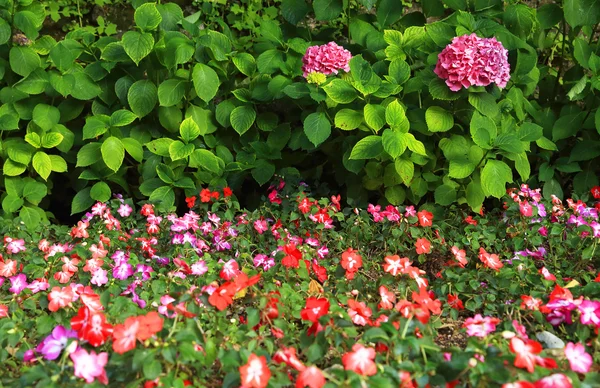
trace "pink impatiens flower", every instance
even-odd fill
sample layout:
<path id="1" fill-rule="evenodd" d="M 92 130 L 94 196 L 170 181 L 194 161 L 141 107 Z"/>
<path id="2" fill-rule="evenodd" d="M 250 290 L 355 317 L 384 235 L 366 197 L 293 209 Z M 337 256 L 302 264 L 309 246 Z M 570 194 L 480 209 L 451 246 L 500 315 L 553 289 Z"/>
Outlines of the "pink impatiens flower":
<path id="1" fill-rule="evenodd" d="M 473 85 L 478 86 L 486 86 L 494 82 L 500 88 L 504 88 L 510 78 L 510 66 L 508 62 L 508 51 L 494 38 L 480 38 L 475 34 L 454 37 L 451 44 L 447 45 L 440 54 L 434 71 L 440 78 L 444 79 L 450 90 L 457 92 L 462 88 L 468 88 Z"/>
<path id="2" fill-rule="evenodd" d="M 489 334 L 496 330 L 496 325 L 501 322 L 499 319 L 491 317 L 483 317 L 480 313 L 474 316 L 476 317 L 466 319 L 464 323 L 463 327 L 467 328 L 467 334 L 470 336 L 485 337 Z"/>
<path id="3" fill-rule="evenodd" d="M 302 70 L 305 78 L 311 73 L 316 72 L 328 75 L 333 74 L 337 74 L 339 70 L 350 71 L 349 62 L 353 55 L 347 50 L 333 42 L 332 42 L 319 46 L 312 46 L 308 48 L 302 60 L 303 64 Z"/>
<path id="4" fill-rule="evenodd" d="M 569 342 L 565 348 L 565 355 L 569 362 L 571 368 L 574 372 L 583 373 L 587 373 L 590 369 L 593 362 L 592 358 L 590 354 L 586 353 L 584 345 L 580 344 L 581 343 L 576 344 Z"/>
<path id="5" fill-rule="evenodd" d="M 101 383 L 106 384 L 109 382 L 104 368 L 108 360 L 108 354 L 104 352 L 97 354 L 92 350 L 90 354 L 84 348 L 80 348 L 69 355 L 74 364 L 74 376 L 82 378 L 88 383 L 92 383 L 97 378 Z"/>

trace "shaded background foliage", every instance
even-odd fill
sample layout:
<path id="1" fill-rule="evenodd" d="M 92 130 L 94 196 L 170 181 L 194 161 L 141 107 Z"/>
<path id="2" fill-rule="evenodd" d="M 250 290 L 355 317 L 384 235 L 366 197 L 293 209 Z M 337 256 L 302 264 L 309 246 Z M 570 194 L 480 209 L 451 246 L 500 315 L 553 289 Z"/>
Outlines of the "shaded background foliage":
<path id="1" fill-rule="evenodd" d="M 150 200 L 163 209 L 173 209 L 204 186 L 222 187 L 229 185 L 243 195 L 243 205 L 250 206 L 258 199 L 258 186 L 267 184 L 274 175 L 297 176 L 319 183 L 323 191 L 340 191 L 351 205 L 363 205 L 368 199 L 392 203 L 434 201 L 442 206 L 457 203 L 479 210 L 486 198 L 501 198 L 507 184 L 526 182 L 544 187 L 544 195 L 582 194 L 598 183 L 600 114 L 598 97 L 600 64 L 597 29 L 600 19 L 600 4 L 592 0 L 575 0 L 539 3 L 486 0 L 426 0 L 411 3 L 392 0 L 326 0 L 150 2 L 1 0 L 0 5 L 0 136 L 4 178 L 0 184 L 4 216 L 16 216 L 30 226 L 86 210 L 95 201 L 106 201 L 115 193 Z M 496 37 L 509 51 L 512 78 L 506 89 L 473 87 L 454 94 L 433 72 L 438 54 L 453 37 L 474 32 L 482 37 Z M 334 40 L 353 53 L 352 72 L 332 77 L 323 85 L 308 84 L 301 74 L 302 57 L 308 46 Z"/>

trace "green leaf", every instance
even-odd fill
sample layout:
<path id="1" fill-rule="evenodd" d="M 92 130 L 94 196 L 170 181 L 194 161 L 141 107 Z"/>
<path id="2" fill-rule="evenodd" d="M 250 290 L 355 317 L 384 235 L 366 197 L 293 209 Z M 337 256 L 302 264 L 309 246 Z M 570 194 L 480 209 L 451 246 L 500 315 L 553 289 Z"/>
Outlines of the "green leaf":
<path id="1" fill-rule="evenodd" d="M 85 167 L 93 164 L 97 162 L 102 159 L 101 147 L 101 143 L 88 143 L 81 147 L 77 154 L 77 160 L 76 167 Z"/>
<path id="2" fill-rule="evenodd" d="M 335 120 L 335 126 L 343 130 L 353 130 L 359 127 L 363 122 L 363 116 L 362 112 L 350 109 L 342 109 L 336 113 Z"/>
<path id="3" fill-rule="evenodd" d="M 466 197 L 467 203 L 471 208 L 474 212 L 479 212 L 483 203 L 485 199 L 485 195 L 481 187 L 481 184 L 475 181 L 471 181 L 467 186 L 466 191 Z"/>
<path id="4" fill-rule="evenodd" d="M 457 198 L 457 193 L 456 189 L 452 186 L 446 184 L 442 184 L 436 188 L 434 194 L 435 202 L 442 206 L 447 206 L 455 202 Z"/>
<path id="5" fill-rule="evenodd" d="M 0 45 L 2 45 L 6 43 L 10 40 L 12 34 L 10 24 L 5 20 L 1 18 L 0 19 Z M 294 0 L 290 1 L 294 2 Z"/>
<path id="6" fill-rule="evenodd" d="M 101 115 L 96 116 L 89 116 L 86 120 L 86 122 L 83 128 L 83 140 L 92 139 L 96 138 L 101 135 L 107 132 L 109 126 L 108 123 L 110 120 L 107 116 Z"/>
<path id="7" fill-rule="evenodd" d="M 399 185 L 397 185 L 386 188 L 385 193 L 386 200 L 391 204 L 397 206 L 397 205 L 401 205 L 404 201 L 406 197 L 406 194 L 404 189 Z"/>
<path id="8" fill-rule="evenodd" d="M 523 152 L 518 154 L 515 160 L 515 167 L 521 178 L 524 182 L 528 180 L 530 176 L 531 172 L 531 167 L 526 152 Z"/>
<path id="9" fill-rule="evenodd" d="M 494 146 L 504 151 L 511 153 L 520 153 L 526 150 L 523 144 L 515 134 L 511 133 L 502 133 L 496 138 L 494 142 Z"/>
<path id="10" fill-rule="evenodd" d="M 337 103 L 342 104 L 347 104 L 355 100 L 358 95 L 355 88 L 351 86 L 348 82 L 340 79 L 334 79 L 323 87 L 323 89 L 326 93 L 330 99 Z"/>
<path id="11" fill-rule="evenodd" d="M 528 142 L 535 141 L 539 140 L 543 135 L 543 128 L 536 124 L 529 122 L 524 122 L 519 128 L 517 132 L 517 137 L 522 141 Z"/>
<path id="12" fill-rule="evenodd" d="M 33 208 L 28 206 L 23 206 L 19 212 L 19 216 L 21 220 L 30 231 L 34 231 L 40 227 L 41 217 L 39 212 Z"/>
<path id="13" fill-rule="evenodd" d="M 556 196 L 561 199 L 565 196 L 559 182 L 555 179 L 551 179 L 545 183 L 542 189 L 542 193 L 545 198 L 551 198 L 552 195 L 556 195 Z"/>
<path id="14" fill-rule="evenodd" d="M 230 119 L 231 125 L 238 134 L 242 135 L 250 129 L 254 122 L 256 118 L 256 112 L 252 106 L 248 105 L 243 105 L 238 107 L 237 107 L 231 112 Z"/>
<path id="15" fill-rule="evenodd" d="M 569 162 L 574 162 L 592 160 L 600 156 L 600 141 L 587 140 L 576 143 L 574 147 L 571 149 Z"/>
<path id="16" fill-rule="evenodd" d="M 137 116 L 132 112 L 123 108 L 112 113 L 110 120 L 110 126 L 118 127 L 125 126 L 130 124 L 137 119 Z"/>
<path id="17" fill-rule="evenodd" d="M 260 73 L 270 75 L 281 69 L 285 64 L 283 58 L 283 53 L 276 49 L 271 49 L 265 51 L 259 55 L 256 61 L 257 66 Z"/>
<path id="18" fill-rule="evenodd" d="M 349 159 L 353 160 L 368 159 L 372 159 L 377 157 L 383 152 L 382 137 L 373 135 L 364 138 L 359 141 L 355 144 L 353 148 Z"/>
<path id="19" fill-rule="evenodd" d="M 56 147 L 63 141 L 64 137 L 63 135 L 57 132 L 51 132 L 44 134 L 42 137 L 42 147 L 47 148 L 52 148 Z"/>
<path id="20" fill-rule="evenodd" d="M 493 147 L 491 145 L 497 136 L 497 129 L 496 125 L 493 120 L 487 117 L 483 116 L 476 111 L 471 118 L 470 126 L 470 130 L 471 136 L 474 142 L 479 146 L 485 149 L 490 149 Z"/>
<path id="21" fill-rule="evenodd" d="M 384 29 L 398 21 L 402 17 L 403 11 L 402 2 L 398 2 L 397 0 L 380 0 L 377 6 L 376 11 L 377 20 L 379 24 L 381 29 Z"/>
<path id="22" fill-rule="evenodd" d="M 552 130 L 552 140 L 555 142 L 559 140 L 565 139 L 576 135 L 579 130 L 580 130 L 583 123 L 585 112 L 581 112 L 579 113 L 575 113 L 564 115 L 558 118 L 554 123 Z"/>
<path id="23" fill-rule="evenodd" d="M 159 85 L 158 92 L 158 99 L 161 106 L 172 106 L 177 104 L 181 101 L 185 94 L 185 89 L 186 81 L 178 79 L 170 79 L 163 82 Z"/>
<path id="24" fill-rule="evenodd" d="M 122 45 L 126 53 L 136 65 L 139 65 L 140 61 L 151 53 L 154 46 L 154 39 L 151 33 L 142 33 L 135 31 L 127 31 L 122 38 Z"/>
<path id="25" fill-rule="evenodd" d="M 137 26 L 146 31 L 154 30 L 162 21 L 162 17 L 160 13 L 157 8 L 155 3 L 145 3 L 137 8 L 134 14 L 134 19 Z"/>
<path id="26" fill-rule="evenodd" d="M 402 105 L 396 100 L 389 103 L 385 109 L 385 119 L 388 125 L 393 129 L 402 128 L 407 120 L 406 114 L 404 109 Z"/>
<path id="27" fill-rule="evenodd" d="M 426 110 L 425 117 L 426 121 L 429 131 L 434 132 L 445 132 L 451 129 L 454 125 L 454 119 L 451 113 L 440 107 L 436 106 L 431 106 Z"/>
<path id="28" fill-rule="evenodd" d="M 62 172 L 67 172 L 68 170 L 66 162 L 61 156 L 57 155 L 49 155 L 51 162 L 51 167 L 52 171 L 61 173 Z"/>
<path id="29" fill-rule="evenodd" d="M 144 377 L 149 380 L 153 380 L 157 378 L 162 372 L 162 366 L 160 362 L 153 357 L 152 356 L 150 360 L 146 360 L 143 364 L 143 368 Z M 166 188 L 168 189 L 173 192 L 171 188 Z M 174 198 L 174 193 L 173 196 Z"/>
<path id="30" fill-rule="evenodd" d="M 263 185 L 271 179 L 275 172 L 275 166 L 263 159 L 259 159 L 256 163 L 254 168 L 252 169 L 251 173 L 253 177 L 259 185 Z"/>
<path id="31" fill-rule="evenodd" d="M 133 138 L 123 138 L 121 140 L 127 152 L 132 158 L 138 162 L 142 162 L 143 158 L 143 149 L 139 141 Z"/>
<path id="32" fill-rule="evenodd" d="M 600 22 L 600 0 L 564 0 L 563 6 L 564 12 L 564 16 L 568 24 L 573 27 L 588 25 L 589 26 L 594 25 Z"/>
<path id="33" fill-rule="evenodd" d="M 101 148 L 101 152 L 102 158 L 104 162 L 112 171 L 117 172 L 121 166 L 123 162 L 125 153 L 124 146 L 121 140 L 114 136 L 110 136 L 102 143 Z"/>
<path id="34" fill-rule="evenodd" d="M 407 144 L 403 133 L 389 129 L 386 129 L 382 135 L 382 143 L 384 151 L 388 153 L 391 158 L 395 159 L 399 156 L 403 154 L 407 147 Z"/>
<path id="35" fill-rule="evenodd" d="M 35 147 L 36 148 L 40 148 L 41 146 L 41 138 L 38 134 L 34 132 L 31 132 L 26 134 L 24 138 L 26 142 Z"/>
<path id="36" fill-rule="evenodd" d="M 493 118 L 499 114 L 500 110 L 494 98 L 491 94 L 483 92 L 484 93 L 469 93 L 468 99 L 470 104 L 482 114 L 488 117 Z"/>
<path id="37" fill-rule="evenodd" d="M 214 98 L 218 90 L 220 83 L 217 73 L 210 67 L 204 64 L 199 63 L 194 66 L 194 69 L 192 75 L 193 83 L 197 94 L 203 101 L 207 103 Z"/>
<path id="38" fill-rule="evenodd" d="M 90 197 L 91 188 L 87 187 L 78 192 L 73 199 L 71 206 L 71 215 L 82 212 L 86 211 L 93 205 L 95 201 Z"/>
<path id="39" fill-rule="evenodd" d="M 3 170 L 4 175 L 9 176 L 17 176 L 21 174 L 26 170 L 27 166 L 27 165 L 12 161 L 12 160 L 8 159 L 4 161 Z"/>
<path id="40" fill-rule="evenodd" d="M 386 109 L 382 106 L 378 104 L 366 104 L 364 108 L 364 113 L 365 121 L 367 125 L 377 132 L 386 124 Z"/>
<path id="41" fill-rule="evenodd" d="M 25 165 L 29 164 L 36 149 L 29 144 L 18 142 L 11 142 L 9 146 L 7 146 L 7 153 L 9 158 L 15 162 Z"/>
<path id="42" fill-rule="evenodd" d="M 164 210 L 168 210 L 173 207 L 175 200 L 175 194 L 172 188 L 168 186 L 163 186 L 154 190 L 150 196 L 149 201 L 153 203 L 158 203 L 157 208 Z"/>
<path id="43" fill-rule="evenodd" d="M 94 98 L 99 95 L 102 91 L 99 85 L 94 82 L 88 75 L 82 72 L 78 72 L 73 74 L 75 80 L 73 89 L 70 94 L 75 98 L 79 100 L 90 100 Z"/>
<path id="44" fill-rule="evenodd" d="M 305 118 L 303 128 L 304 128 L 304 132 L 307 137 L 312 144 L 317 147 L 321 144 L 328 139 L 331 133 L 331 124 L 327 117 L 324 113 L 312 113 Z"/>
<path id="45" fill-rule="evenodd" d="M 46 185 L 40 182 L 34 181 L 30 181 L 24 186 L 23 191 L 23 197 L 36 206 L 47 194 L 47 189 Z"/>
<path id="46" fill-rule="evenodd" d="M 456 100 L 461 97 L 461 93 L 451 91 L 442 79 L 436 78 L 430 82 L 429 87 L 429 91 L 431 95 L 434 99 L 448 101 Z"/>
<path id="47" fill-rule="evenodd" d="M 243 74 L 247 76 L 252 76 L 256 69 L 256 61 L 254 57 L 250 54 L 246 53 L 239 53 L 231 59 L 233 62 L 237 69 Z"/>
<path id="48" fill-rule="evenodd" d="M 420 155 L 427 156 L 427 152 L 426 151 L 423 143 L 415 138 L 413 134 L 409 133 L 405 133 L 404 136 L 405 141 L 409 149 L 413 152 Z"/>
<path id="49" fill-rule="evenodd" d="M 485 194 L 488 196 L 493 196 L 499 199 L 506 194 L 506 184 L 513 181 L 512 171 L 508 165 L 501 161 L 489 159 L 481 172 L 481 185 Z"/>
<path id="50" fill-rule="evenodd" d="M 326 21 L 331 20 L 339 16 L 342 12 L 343 8 L 343 4 L 342 0 L 313 0 L 313 7 L 315 14 L 316 19 L 320 21 Z"/>
<path id="51" fill-rule="evenodd" d="M 169 149 L 169 155 L 173 161 L 186 158 L 194 152 L 195 146 L 192 144 L 185 144 L 178 139 L 170 144 Z"/>
<path id="52" fill-rule="evenodd" d="M 409 185 L 414 175 L 414 164 L 411 160 L 407 159 L 396 159 L 395 163 L 395 167 L 396 171 L 406 186 L 410 186 Z"/>
<path id="53" fill-rule="evenodd" d="M 25 46 L 14 46 L 10 49 L 9 56 L 9 60 L 12 71 L 21 76 L 26 77 L 41 66 L 41 61 L 39 56 L 31 47 Z"/>
<path id="54" fill-rule="evenodd" d="M 83 50 L 82 51 L 83 47 L 79 43 L 74 40 L 70 39 L 66 39 L 59 42 L 50 50 L 49 56 L 52 61 L 57 69 L 64 73 L 73 67 L 75 61 Z"/>
<path id="55" fill-rule="evenodd" d="M 140 80 L 131 85 L 127 93 L 127 97 L 131 110 L 140 118 L 144 117 L 152 111 L 157 101 L 157 88 L 150 80 Z"/>
<path id="56" fill-rule="evenodd" d="M 190 167 L 200 167 L 215 174 L 220 174 L 222 170 L 221 167 L 222 160 L 211 152 L 207 150 L 203 149 L 196 149 L 190 158 Z"/>
<path id="57" fill-rule="evenodd" d="M 547 150 L 555 151 L 558 150 L 557 146 L 550 140 L 545 137 L 541 137 L 540 139 L 536 140 L 536 144 L 541 148 Z"/>
<path id="58" fill-rule="evenodd" d="M 32 164 L 36 172 L 46 181 L 52 170 L 52 163 L 50 158 L 44 151 L 39 151 L 35 153 L 32 160 Z"/>
<path id="59" fill-rule="evenodd" d="M 180 126 L 180 133 L 183 140 L 187 143 L 197 138 L 200 134 L 200 129 L 192 117 L 189 117 L 183 121 Z"/>
<path id="60" fill-rule="evenodd" d="M 537 21 L 535 15 L 535 9 L 523 4 L 512 4 L 504 9 L 503 17 L 506 27 L 514 34 L 522 38 L 527 38 L 532 31 Z"/>
<path id="61" fill-rule="evenodd" d="M 302 21 L 310 9 L 308 5 L 305 0 L 281 0 L 281 13 L 285 20 L 294 25 L 295 25 Z"/>
<path id="62" fill-rule="evenodd" d="M 573 187 L 575 192 L 579 194 L 588 193 L 591 188 L 600 184 L 599 181 L 598 176 L 592 167 L 585 170 L 577 174 L 573 180 Z M 544 197 L 546 194 L 544 192 Z"/>
<path id="63" fill-rule="evenodd" d="M 16 212 L 18 210 L 23 206 L 24 202 L 24 200 L 17 196 L 8 194 L 2 201 L 2 208 L 5 212 L 10 213 Z"/>
<path id="64" fill-rule="evenodd" d="M 161 181 L 168 184 L 172 184 L 175 182 L 176 178 L 173 169 L 165 164 L 162 163 L 157 166 L 156 167 L 156 172 Z"/>
<path id="65" fill-rule="evenodd" d="M 110 187 L 106 183 L 101 181 L 94 184 L 90 192 L 90 197 L 95 200 L 101 202 L 107 202 L 110 198 L 112 193 Z"/>

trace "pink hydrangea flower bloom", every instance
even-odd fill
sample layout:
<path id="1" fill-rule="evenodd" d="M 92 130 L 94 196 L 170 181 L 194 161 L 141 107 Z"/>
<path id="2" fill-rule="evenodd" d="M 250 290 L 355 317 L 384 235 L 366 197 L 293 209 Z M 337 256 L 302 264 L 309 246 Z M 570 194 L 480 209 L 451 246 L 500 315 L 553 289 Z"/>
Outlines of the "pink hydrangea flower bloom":
<path id="1" fill-rule="evenodd" d="M 466 319 L 464 323 L 463 327 L 467 328 L 467 335 L 471 336 L 484 337 L 496 330 L 496 325 L 501 322 L 499 319 L 491 317 L 482 317 L 481 313 L 474 316 L 476 317 Z"/>
<path id="2" fill-rule="evenodd" d="M 349 62 L 353 55 L 347 50 L 333 42 L 326 43 L 328 44 L 317 46 L 312 46 L 308 48 L 302 60 L 303 64 L 302 70 L 305 78 L 312 72 L 318 72 L 326 75 L 337 74 L 339 70 L 350 71 Z"/>
<path id="3" fill-rule="evenodd" d="M 445 80 L 450 90 L 455 91 L 472 86 L 486 86 L 494 82 L 500 88 L 504 88 L 510 78 L 510 66 L 508 62 L 508 51 L 494 38 L 480 38 L 475 34 L 454 37 L 451 43 L 439 54 L 437 63 L 434 72 L 441 78 Z"/>
<path id="4" fill-rule="evenodd" d="M 106 384 L 109 382 L 104 368 L 108 360 L 108 354 L 104 352 L 97 354 L 92 350 L 89 354 L 84 348 L 80 348 L 69 355 L 74 364 L 74 374 L 76 377 L 83 378 L 88 383 L 92 383 L 97 378 L 101 383 Z"/>
<path id="5" fill-rule="evenodd" d="M 590 369 L 593 362 L 592 358 L 590 354 L 586 353 L 584 346 L 580 343 L 576 344 L 569 342 L 565 348 L 565 354 L 570 364 L 571 369 L 575 372 L 582 373 L 587 373 Z"/>

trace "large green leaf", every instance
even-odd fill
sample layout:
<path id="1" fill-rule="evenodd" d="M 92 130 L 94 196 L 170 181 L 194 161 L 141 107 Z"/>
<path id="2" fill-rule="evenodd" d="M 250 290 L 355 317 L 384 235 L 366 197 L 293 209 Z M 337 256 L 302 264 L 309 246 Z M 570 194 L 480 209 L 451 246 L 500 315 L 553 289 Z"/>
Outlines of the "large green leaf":
<path id="1" fill-rule="evenodd" d="M 445 132 L 451 129 L 454 125 L 454 119 L 451 113 L 447 111 L 441 107 L 437 106 L 431 106 L 426 110 L 425 117 L 428 128 L 431 132 Z"/>
<path id="2" fill-rule="evenodd" d="M 335 78 L 330 82 L 323 87 L 323 89 L 331 100 L 340 104 L 347 104 L 355 100 L 358 95 L 355 88 L 353 87 L 347 82 L 343 80 Z"/>
<path id="3" fill-rule="evenodd" d="M 316 147 L 323 143 L 324 141 L 328 139 L 331 133 L 331 124 L 327 117 L 324 113 L 318 112 L 320 113 L 312 113 L 305 118 L 303 128 L 304 126 L 304 132 L 307 137 L 312 144 Z"/>
<path id="4" fill-rule="evenodd" d="M 39 211 L 31 207 L 27 206 L 23 206 L 19 213 L 19 217 L 21 220 L 30 231 L 34 231 L 40 227 L 41 217 Z"/>
<path id="5" fill-rule="evenodd" d="M 198 62 L 194 67 L 192 75 L 193 83 L 197 94 L 203 101 L 208 102 L 214 98 L 218 90 L 220 83 L 217 73 L 213 69 L 206 65 Z"/>
<path id="6" fill-rule="evenodd" d="M 171 142 L 169 149 L 169 155 L 173 161 L 186 158 L 191 155 L 194 151 L 195 147 L 193 144 L 186 144 L 178 140 Z"/>
<path id="7" fill-rule="evenodd" d="M 405 185 L 408 187 L 414 175 L 414 163 L 408 159 L 400 158 L 395 160 L 395 167 L 396 171 L 401 178 Z"/>
<path id="8" fill-rule="evenodd" d="M 512 170 L 507 164 L 502 161 L 489 159 L 481 172 L 481 185 L 484 192 L 487 196 L 493 196 L 497 198 L 500 198 L 506 194 L 506 184 L 513 182 Z"/>
<path id="9" fill-rule="evenodd" d="M 139 141 L 133 138 L 123 138 L 121 140 L 128 154 L 138 162 L 142 162 L 143 158 L 143 150 L 142 146 Z"/>
<path id="10" fill-rule="evenodd" d="M 343 8 L 343 4 L 342 0 L 313 0 L 313 7 L 315 14 L 316 19 L 320 21 L 326 21 L 331 20 L 339 16 L 342 12 Z"/>
<path id="11" fill-rule="evenodd" d="M 200 129 L 192 117 L 189 117 L 181 123 L 179 131 L 182 138 L 186 143 L 192 141 L 198 137 L 201 133 Z"/>
<path id="12" fill-rule="evenodd" d="M 151 53 L 154 45 L 154 39 L 151 33 L 142 33 L 135 31 L 128 31 L 123 35 L 122 40 L 122 44 L 125 51 L 130 58 L 137 64 L 144 58 Z"/>
<path id="13" fill-rule="evenodd" d="M 151 112 L 154 108 L 157 102 L 157 89 L 153 82 L 146 80 L 140 80 L 131 85 L 127 94 L 128 101 L 131 109 L 138 117 L 142 118 Z"/>
<path id="14" fill-rule="evenodd" d="M 230 117 L 231 126 L 241 135 L 247 132 L 253 124 L 256 118 L 256 112 L 252 106 L 248 105 L 243 105 L 236 108 L 232 110 Z"/>
<path id="15" fill-rule="evenodd" d="M 112 193 L 110 187 L 106 183 L 101 181 L 94 184 L 91 189 L 90 193 L 90 197 L 95 200 L 101 202 L 107 202 L 110 198 Z"/>
<path id="16" fill-rule="evenodd" d="M 146 31 L 154 30 L 162 21 L 162 17 L 155 3 L 145 3 L 138 7 L 135 12 L 134 17 L 135 22 L 137 26 Z"/>
<path id="17" fill-rule="evenodd" d="M 482 93 L 469 93 L 468 99 L 470 104 L 474 107 L 482 114 L 488 117 L 493 118 L 499 114 L 500 110 L 496 102 L 494 97 L 488 93 L 484 92 Z"/>
<path id="18" fill-rule="evenodd" d="M 89 209 L 93 205 L 95 201 L 91 198 L 90 194 L 91 188 L 87 187 L 78 192 L 75 196 L 72 201 L 71 208 L 71 214 L 81 213 Z"/>
<path id="19" fill-rule="evenodd" d="M 50 157 L 44 151 L 39 151 L 35 153 L 32 160 L 32 164 L 36 172 L 45 180 L 47 180 L 52 170 L 52 163 Z"/>
<path id="20" fill-rule="evenodd" d="M 196 149 L 190 158 L 190 166 L 196 167 L 200 167 L 215 174 L 221 174 L 221 166 L 222 160 L 211 152 L 207 150 L 203 149 Z"/>
<path id="21" fill-rule="evenodd" d="M 10 49 L 9 56 L 9 60 L 11 69 L 17 74 L 23 77 L 26 77 L 41 66 L 41 61 L 39 56 L 31 47 L 25 46 L 14 46 Z"/>
<path id="22" fill-rule="evenodd" d="M 5 212 L 10 213 L 16 212 L 18 210 L 23 206 L 24 202 L 24 200 L 18 196 L 10 194 L 6 196 L 5 196 L 3 200 L 2 201 L 2 208 Z"/>
<path id="23" fill-rule="evenodd" d="M 294 25 L 295 25 L 302 21 L 310 9 L 308 5 L 305 0 L 281 0 L 281 13 L 285 20 Z"/>
<path id="24" fill-rule="evenodd" d="M 33 110 L 33 120 L 35 124 L 36 124 L 45 131 L 49 131 L 53 127 L 60 121 L 60 111 L 56 107 L 44 104 L 37 104 Z"/>
<path id="25" fill-rule="evenodd" d="M 241 73 L 247 76 L 252 76 L 256 68 L 256 61 L 252 55 L 247 53 L 239 53 L 231 59 L 234 64 Z"/>
<path id="26" fill-rule="evenodd" d="M 343 130 L 353 130 L 359 127 L 363 122 L 363 114 L 362 112 L 350 109 L 341 109 L 336 113 L 335 120 L 335 126 Z"/>
<path id="27" fill-rule="evenodd" d="M 376 12 L 377 20 L 379 24 L 381 29 L 384 29 L 398 21 L 402 17 L 403 11 L 402 2 L 397 0 L 380 0 L 377 5 Z"/>
<path id="28" fill-rule="evenodd" d="M 121 166 L 123 162 L 125 153 L 125 149 L 123 144 L 121 140 L 114 136 L 110 136 L 102 143 L 101 148 L 101 152 L 102 158 L 104 162 L 109 168 L 115 172 L 117 172 Z"/>
<path id="29" fill-rule="evenodd" d="M 403 133 L 389 129 L 386 129 L 382 135 L 382 143 L 384 151 L 386 152 L 394 159 L 403 154 L 407 147 L 405 136 Z"/>
<path id="30" fill-rule="evenodd" d="M 434 194 L 434 198 L 436 203 L 442 206 L 447 206 L 451 204 L 456 201 L 457 196 L 457 192 L 455 187 L 446 184 L 442 184 L 436 188 Z"/>
<path id="31" fill-rule="evenodd" d="M 259 159 L 256 163 L 254 168 L 252 169 L 251 173 L 253 177 L 260 186 L 268 182 L 273 176 L 275 172 L 275 166 L 271 163 L 263 159 Z"/>
<path id="32" fill-rule="evenodd" d="M 76 167 L 85 167 L 93 164 L 97 162 L 102 159 L 101 147 L 101 143 L 88 143 L 81 147 L 77 154 L 77 160 Z"/>
<path id="33" fill-rule="evenodd" d="M 600 0 L 564 0 L 563 6 L 564 12 L 564 16 L 568 24 L 573 27 L 588 25 L 589 26 L 594 25 L 600 22 Z"/>
<path id="34" fill-rule="evenodd" d="M 159 85 L 158 92 L 158 99 L 161 106 L 172 106 L 178 104 L 182 99 L 185 94 L 186 87 L 185 86 L 187 82 L 183 80 L 179 79 L 170 79 L 163 82 Z"/>
<path id="35" fill-rule="evenodd" d="M 359 159 L 372 159 L 378 157 L 383 151 L 382 138 L 379 136 L 372 135 L 364 138 L 357 142 L 354 146 L 350 155 L 350 159 L 354 160 Z"/>
<path id="36" fill-rule="evenodd" d="M 163 186 L 154 190 L 150 196 L 149 201 L 157 204 L 157 208 L 164 210 L 168 210 L 172 208 L 174 204 L 175 200 L 175 194 L 172 188 L 168 186 Z"/>
<path id="37" fill-rule="evenodd" d="M 365 121 L 367 125 L 377 132 L 386 124 L 386 109 L 382 105 L 376 104 L 366 104 L 364 107 L 364 113 Z"/>

